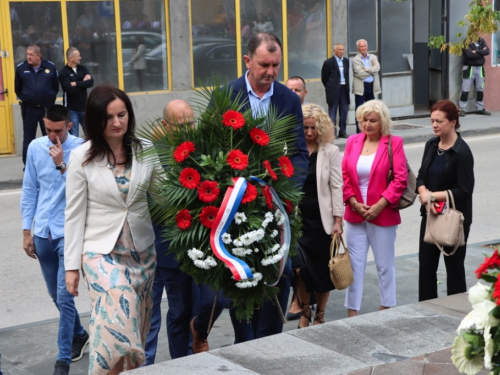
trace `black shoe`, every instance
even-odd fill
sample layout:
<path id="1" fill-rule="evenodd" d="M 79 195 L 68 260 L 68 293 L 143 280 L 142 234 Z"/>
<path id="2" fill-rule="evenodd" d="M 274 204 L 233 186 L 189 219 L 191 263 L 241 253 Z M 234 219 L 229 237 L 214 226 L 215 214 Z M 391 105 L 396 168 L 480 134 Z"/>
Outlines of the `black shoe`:
<path id="1" fill-rule="evenodd" d="M 475 112 L 478 113 L 476 114 L 489 116 L 492 114 L 484 109 L 481 110 Z"/>
<path id="2" fill-rule="evenodd" d="M 346 138 L 346 139 L 350 136 L 347 134 L 339 134 L 338 138 Z"/>
<path id="3" fill-rule="evenodd" d="M 58 360 L 57 360 L 55 365 L 55 369 L 53 375 L 68 375 L 69 373 L 70 365 L 65 363 L 64 361 Z"/>
<path id="4" fill-rule="evenodd" d="M 90 339 L 89 334 L 85 331 L 84 330 L 84 335 L 81 337 L 75 337 L 73 338 L 72 349 L 72 362 L 80 360 L 83 356 L 84 352 L 88 349 L 90 343 Z"/>
<path id="5" fill-rule="evenodd" d="M 296 320 L 300 318 L 301 313 L 300 311 L 296 313 L 294 313 L 288 312 L 286 315 L 286 320 L 290 321 L 292 320 Z"/>
<path id="6" fill-rule="evenodd" d="M 459 115 L 461 117 L 465 117 L 465 111 L 464 110 L 460 110 Z"/>

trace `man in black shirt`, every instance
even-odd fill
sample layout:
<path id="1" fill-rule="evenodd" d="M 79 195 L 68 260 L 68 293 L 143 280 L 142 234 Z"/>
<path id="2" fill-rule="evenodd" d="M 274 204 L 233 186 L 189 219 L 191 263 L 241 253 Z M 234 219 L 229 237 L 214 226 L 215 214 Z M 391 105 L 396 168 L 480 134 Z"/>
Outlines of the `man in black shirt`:
<path id="1" fill-rule="evenodd" d="M 483 115 L 490 115 L 492 114 L 484 109 L 483 98 L 483 93 L 485 78 L 484 70 L 485 56 L 489 55 L 490 51 L 484 39 L 480 38 L 475 42 L 470 43 L 468 47 L 463 50 L 464 60 L 464 64 L 462 70 L 462 92 L 459 102 L 460 116 L 464 117 L 470 89 L 473 83 L 475 84 L 476 98 L 476 113 Z"/>
<path id="2" fill-rule="evenodd" d="M 87 97 L 87 89 L 93 87 L 94 81 L 87 68 L 80 64 L 81 58 L 79 50 L 74 47 L 70 47 L 66 52 L 67 64 L 60 70 L 59 79 L 64 93 L 63 100 L 63 105 L 68 108 L 70 115 L 70 119 L 73 125 L 69 132 L 75 136 L 79 137 L 79 123 L 85 132 L 84 124 L 85 108 Z"/>

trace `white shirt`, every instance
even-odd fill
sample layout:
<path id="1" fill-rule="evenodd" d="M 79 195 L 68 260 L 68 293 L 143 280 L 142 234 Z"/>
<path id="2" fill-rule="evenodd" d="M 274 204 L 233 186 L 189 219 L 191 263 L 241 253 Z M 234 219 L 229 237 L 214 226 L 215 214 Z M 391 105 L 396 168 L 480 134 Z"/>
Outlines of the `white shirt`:
<path id="1" fill-rule="evenodd" d="M 376 153 L 366 156 L 360 155 L 357 165 L 357 172 L 359 185 L 363 201 L 366 205 L 367 199 L 367 192 L 369 183 L 369 179 L 371 170 L 375 157 Z"/>

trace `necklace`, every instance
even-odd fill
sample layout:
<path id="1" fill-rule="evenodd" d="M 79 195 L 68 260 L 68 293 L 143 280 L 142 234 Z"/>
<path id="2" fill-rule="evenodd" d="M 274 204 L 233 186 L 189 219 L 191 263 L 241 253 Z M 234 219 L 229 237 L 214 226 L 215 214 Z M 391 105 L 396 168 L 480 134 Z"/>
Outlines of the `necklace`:
<path id="1" fill-rule="evenodd" d="M 437 150 L 437 152 L 438 156 L 442 156 L 446 150 L 444 149 L 442 149 L 438 147 Z"/>

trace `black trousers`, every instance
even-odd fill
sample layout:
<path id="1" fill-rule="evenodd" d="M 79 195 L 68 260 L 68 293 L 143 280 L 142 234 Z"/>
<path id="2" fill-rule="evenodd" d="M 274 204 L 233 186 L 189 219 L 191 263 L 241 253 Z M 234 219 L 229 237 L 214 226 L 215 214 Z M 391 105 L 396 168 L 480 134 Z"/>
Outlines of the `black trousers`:
<path id="1" fill-rule="evenodd" d="M 41 108 L 33 107 L 26 106 L 24 111 L 23 124 L 23 152 L 22 157 L 24 166 L 26 163 L 26 159 L 28 147 L 31 142 L 36 138 L 36 135 L 38 124 L 40 125 L 41 132 L 44 137 L 46 133 L 44 122 L 43 119 L 45 115 L 45 108 Z"/>
<path id="2" fill-rule="evenodd" d="M 438 297 L 437 288 L 437 273 L 441 252 L 435 245 L 428 244 L 423 241 L 427 219 L 427 217 L 423 215 L 420 230 L 419 257 L 419 301 L 423 301 L 436 298 Z M 467 289 L 464 263 L 466 254 L 466 247 L 471 223 L 464 224 L 465 245 L 459 247 L 454 255 L 450 256 L 444 256 L 444 260 L 447 274 L 447 295 L 451 295 L 466 292 Z"/>

